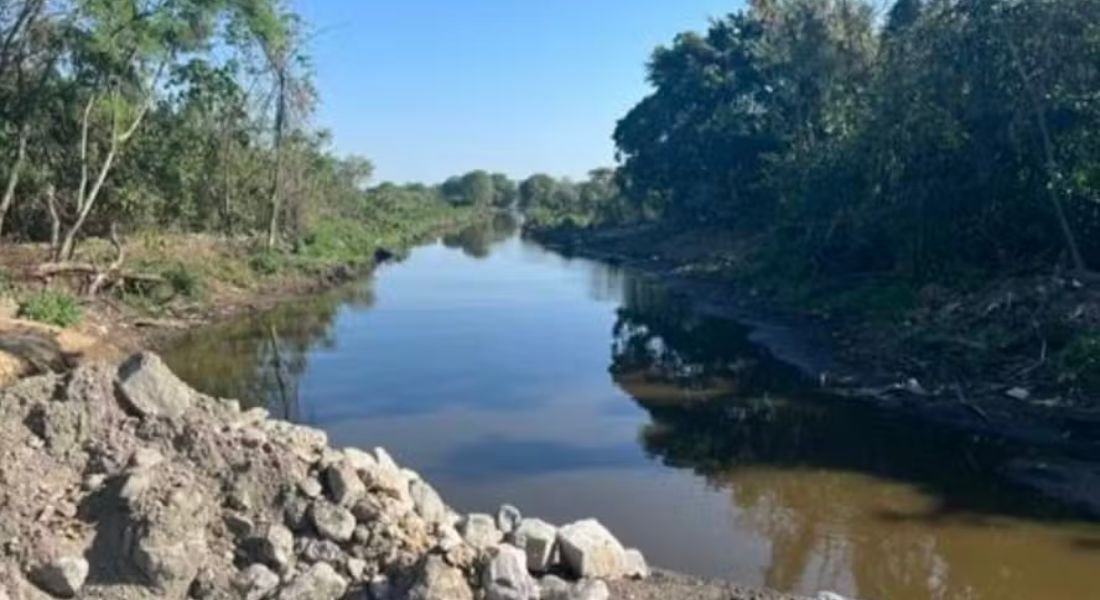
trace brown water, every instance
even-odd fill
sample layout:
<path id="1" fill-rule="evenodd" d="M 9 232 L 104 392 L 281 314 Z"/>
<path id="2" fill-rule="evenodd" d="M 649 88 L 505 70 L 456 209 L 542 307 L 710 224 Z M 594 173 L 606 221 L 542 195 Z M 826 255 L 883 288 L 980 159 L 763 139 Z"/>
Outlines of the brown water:
<path id="1" fill-rule="evenodd" d="M 1100 526 L 1076 518 L 1057 504 L 1010 486 L 999 475 L 1006 461 L 1033 450 L 950 434 L 854 403 L 819 395 L 791 369 L 748 341 L 748 329 L 739 323 L 698 314 L 687 301 L 625 271 L 583 260 L 568 260 L 519 239 L 505 226 L 471 230 L 414 251 L 408 259 L 347 290 L 284 306 L 271 313 L 196 332 L 166 357 L 185 379 L 210 392 L 269 406 L 277 414 L 325 428 L 336 445 L 386 446 L 403 462 L 427 476 L 459 510 L 492 512 L 503 501 L 557 522 L 595 515 L 657 564 L 678 570 L 795 592 L 834 591 L 867 599 L 1087 599 L 1100 597 Z"/>

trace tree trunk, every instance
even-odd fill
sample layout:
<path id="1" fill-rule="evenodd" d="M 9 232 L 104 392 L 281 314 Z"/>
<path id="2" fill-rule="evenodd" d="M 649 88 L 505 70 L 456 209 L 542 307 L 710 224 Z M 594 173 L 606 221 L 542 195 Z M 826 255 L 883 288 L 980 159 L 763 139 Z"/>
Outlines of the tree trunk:
<path id="1" fill-rule="evenodd" d="M 17 145 L 16 156 L 8 176 L 8 181 L 4 191 L 4 195 L 0 200 L 0 239 L 2 239 L 5 224 L 6 216 L 13 202 L 21 174 L 22 169 L 25 163 L 29 134 L 29 127 L 25 125 L 20 129 Z"/>
<path id="2" fill-rule="evenodd" d="M 55 187 L 52 183 L 47 185 L 45 192 L 45 198 L 51 223 L 50 252 L 55 258 L 58 254 L 58 249 L 60 240 L 61 224 L 56 198 L 56 191 Z"/>
<path id="3" fill-rule="evenodd" d="M 267 249 L 272 251 L 277 243 L 279 219 L 282 201 L 281 195 L 283 159 L 283 139 L 286 116 L 286 89 L 287 85 L 285 67 L 279 65 L 278 70 L 278 93 L 274 131 L 274 145 L 275 161 L 272 188 L 270 199 L 270 218 L 268 226 Z"/>

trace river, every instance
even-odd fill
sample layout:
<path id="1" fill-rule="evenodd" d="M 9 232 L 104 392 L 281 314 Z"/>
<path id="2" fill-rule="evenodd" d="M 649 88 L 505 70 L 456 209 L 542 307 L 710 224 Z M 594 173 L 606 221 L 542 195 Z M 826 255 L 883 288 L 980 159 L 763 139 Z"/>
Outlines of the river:
<path id="1" fill-rule="evenodd" d="M 594 515 L 655 564 L 688 573 L 795 592 L 830 590 L 866 599 L 1080 599 L 1100 597 L 1100 529 L 1054 503 L 1008 485 L 998 474 L 1008 460 L 1026 450 L 947 433 L 861 404 L 820 395 L 792 369 L 749 341 L 747 326 L 694 311 L 689 300 L 639 275 L 595 262 L 562 257 L 520 238 L 507 222 L 496 222 L 414 249 L 405 260 L 382 267 L 370 280 L 249 318 L 196 330 L 164 353 L 167 361 L 186 381 L 209 393 L 269 407 L 274 414 L 322 428 L 336 446 L 383 447 L 431 481 L 458 511 L 494 512 L 503 501 L 558 524 Z"/>

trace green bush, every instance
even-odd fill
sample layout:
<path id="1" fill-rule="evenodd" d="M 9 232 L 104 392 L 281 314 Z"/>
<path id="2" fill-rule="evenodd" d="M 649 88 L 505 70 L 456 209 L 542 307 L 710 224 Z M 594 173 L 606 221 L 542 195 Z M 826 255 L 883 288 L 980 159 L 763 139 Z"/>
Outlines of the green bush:
<path id="1" fill-rule="evenodd" d="M 1067 379 L 1088 390 L 1095 390 L 1100 389 L 1100 334 L 1078 336 L 1062 353 L 1061 360 L 1062 376 Z"/>
<path id="2" fill-rule="evenodd" d="M 205 290 L 205 286 L 201 275 L 191 270 L 185 265 L 181 263 L 177 263 L 162 272 L 162 275 L 172 289 L 175 294 L 181 296 L 191 299 L 201 298 Z"/>
<path id="3" fill-rule="evenodd" d="M 284 270 L 287 262 L 285 256 L 280 253 L 272 251 L 260 251 L 253 255 L 250 261 L 250 266 L 256 273 L 266 276 L 276 275 Z"/>
<path id="4" fill-rule="evenodd" d="M 79 323 L 82 317 L 81 310 L 76 299 L 66 292 L 53 290 L 45 290 L 26 298 L 20 307 L 20 316 L 27 319 L 62 327 L 68 327 Z"/>

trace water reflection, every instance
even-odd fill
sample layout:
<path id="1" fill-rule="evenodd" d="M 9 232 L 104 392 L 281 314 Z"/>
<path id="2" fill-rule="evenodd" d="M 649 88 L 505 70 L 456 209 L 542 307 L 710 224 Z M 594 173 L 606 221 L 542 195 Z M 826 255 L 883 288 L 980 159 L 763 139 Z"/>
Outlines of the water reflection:
<path id="1" fill-rule="evenodd" d="M 183 378 L 211 394 L 248 399 L 290 418 L 324 427 L 336 445 L 383 445 L 434 482 L 458 509 L 484 511 L 506 500 L 555 522 L 595 515 L 662 566 L 803 593 L 829 589 L 864 598 L 1070 599 L 1095 597 L 1100 530 L 1047 501 L 1003 483 L 1002 464 L 1031 450 L 955 435 L 857 404 L 820 395 L 795 371 L 749 341 L 744 325 L 696 312 L 686 299 L 625 271 L 554 255 L 514 238 L 515 223 L 502 220 L 455 234 L 380 272 L 374 287 L 362 284 L 215 328 L 201 330 L 172 348 L 165 357 Z"/>
<path id="2" fill-rule="evenodd" d="M 468 256 L 478 259 L 483 259 L 489 256 L 491 248 L 494 244 L 507 240 L 518 232 L 520 224 L 519 218 L 511 212 L 499 212 L 490 220 L 473 224 L 457 232 L 443 236 L 441 241 L 446 247 L 459 249 Z"/>
<path id="3" fill-rule="evenodd" d="M 669 466 L 691 470 L 728 495 L 740 525 L 770 540 L 770 556 L 762 578 L 767 586 L 785 590 L 841 589 L 868 598 L 1089 598 L 1090 560 L 1074 553 L 1072 542 L 1035 524 L 1039 521 L 1073 517 L 1061 507 L 1006 484 L 998 473 L 1006 460 L 1027 450 L 946 432 L 844 400 L 817 395 L 788 368 L 774 363 L 763 350 L 746 342 L 744 327 L 691 313 L 684 303 L 658 289 L 641 287 L 628 294 L 616 320 L 610 372 L 615 382 L 652 416 L 643 428 L 639 438 L 647 452 Z"/>

